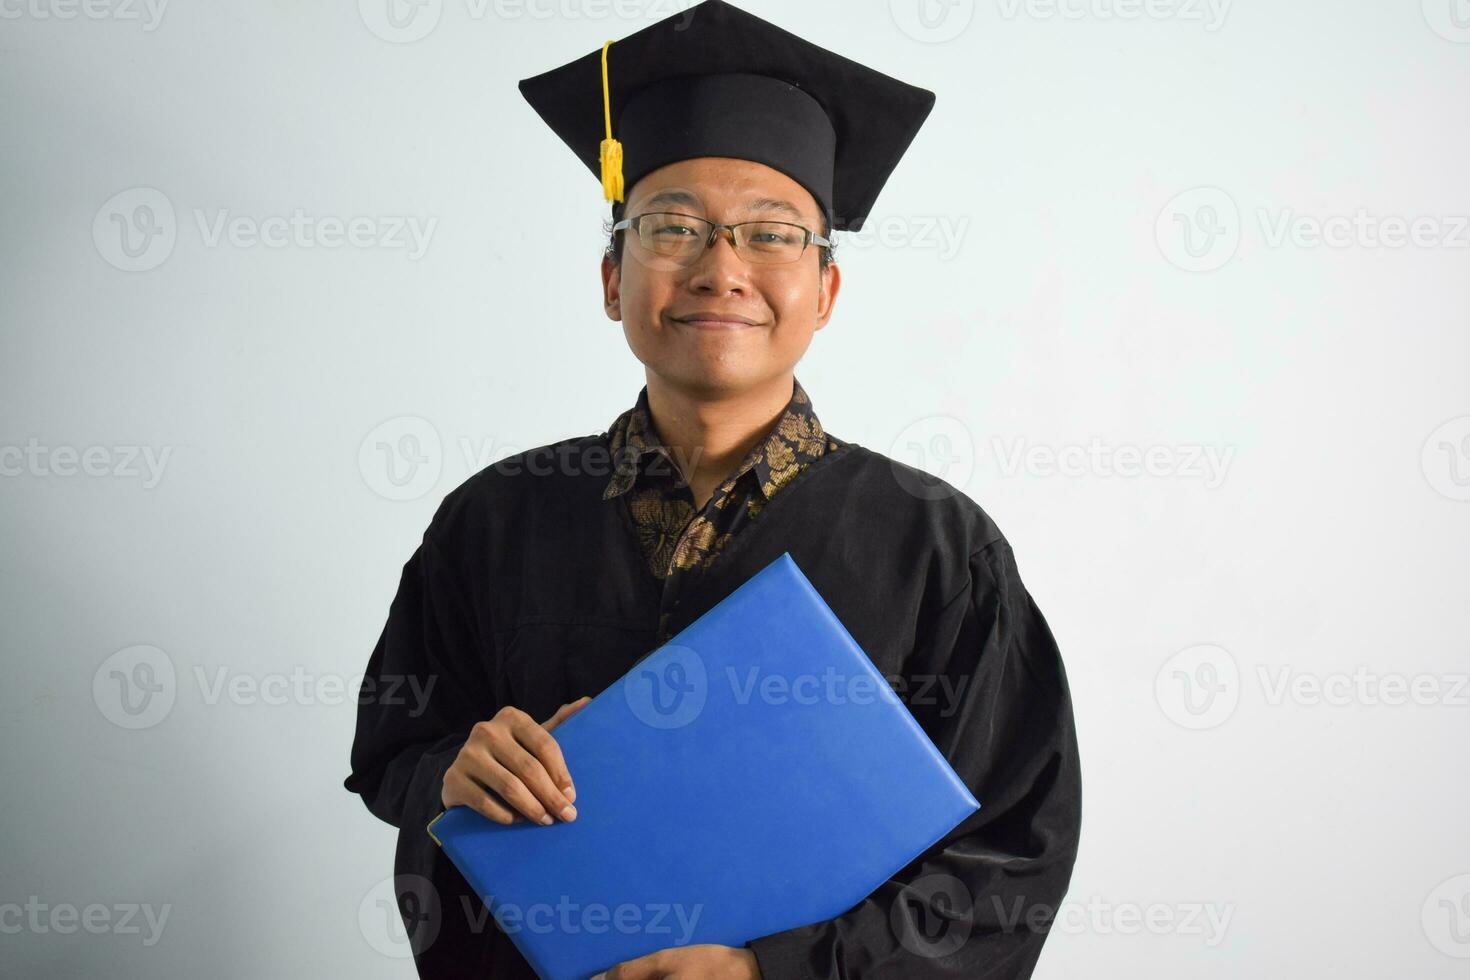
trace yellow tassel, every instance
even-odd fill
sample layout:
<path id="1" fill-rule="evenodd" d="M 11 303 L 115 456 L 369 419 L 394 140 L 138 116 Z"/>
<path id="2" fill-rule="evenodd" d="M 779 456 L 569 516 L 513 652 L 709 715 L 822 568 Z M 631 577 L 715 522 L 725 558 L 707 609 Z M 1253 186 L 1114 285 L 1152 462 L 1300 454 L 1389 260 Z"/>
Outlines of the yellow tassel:
<path id="1" fill-rule="evenodd" d="M 623 201 L 624 185 L 622 167 L 623 153 L 621 143 L 612 137 L 607 60 L 608 47 L 614 42 L 610 40 L 604 43 L 602 51 L 602 84 L 606 138 L 600 143 L 600 155 L 601 177 L 605 201 Z"/>

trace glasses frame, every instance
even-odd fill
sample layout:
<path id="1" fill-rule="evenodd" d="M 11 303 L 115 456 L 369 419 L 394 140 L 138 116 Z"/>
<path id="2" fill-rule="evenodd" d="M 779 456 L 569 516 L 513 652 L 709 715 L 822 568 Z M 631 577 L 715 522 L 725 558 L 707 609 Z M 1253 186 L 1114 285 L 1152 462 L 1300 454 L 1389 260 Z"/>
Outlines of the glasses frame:
<path id="1" fill-rule="evenodd" d="M 699 251 L 691 256 L 683 267 L 693 265 L 711 248 L 722 229 L 730 229 L 729 238 L 732 248 L 743 260 L 756 265 L 788 265 L 800 261 L 809 246 L 831 247 L 833 243 L 830 239 L 794 222 L 772 219 L 757 219 L 733 223 L 717 223 L 701 217 L 680 212 L 654 211 L 626 217 L 614 224 L 611 230 L 614 234 L 631 228 L 639 235 L 641 245 L 641 236 L 636 223 L 647 217 L 661 215 L 683 218 L 710 225 L 710 232 L 703 242 Z M 798 229 L 803 233 L 802 250 L 791 260 L 784 262 L 766 262 L 749 259 L 747 254 L 737 242 L 737 228 L 755 224 L 767 225 L 775 224 Z"/>

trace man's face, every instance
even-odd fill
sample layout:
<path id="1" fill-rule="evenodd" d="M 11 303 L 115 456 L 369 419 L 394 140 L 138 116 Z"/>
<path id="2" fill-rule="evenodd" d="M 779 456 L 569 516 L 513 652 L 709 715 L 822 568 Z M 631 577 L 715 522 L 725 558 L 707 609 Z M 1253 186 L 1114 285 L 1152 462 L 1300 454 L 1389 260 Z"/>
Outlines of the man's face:
<path id="1" fill-rule="evenodd" d="M 625 336 L 635 356 L 653 373 L 683 390 L 714 395 L 738 393 L 790 373 L 830 315 L 841 280 L 835 263 L 821 271 L 817 245 L 809 245 L 798 260 L 787 264 L 751 264 L 738 255 L 725 232 L 691 265 L 679 269 L 644 252 L 632 229 L 618 233 L 623 237 L 621 263 L 604 258 L 602 273 L 607 316 L 622 322 Z M 625 216 L 661 211 L 689 214 L 722 224 L 761 219 L 795 222 L 819 234 L 823 228 L 819 205 L 801 185 L 777 170 L 754 162 L 722 157 L 701 157 L 667 165 L 640 178 L 626 197 Z"/>

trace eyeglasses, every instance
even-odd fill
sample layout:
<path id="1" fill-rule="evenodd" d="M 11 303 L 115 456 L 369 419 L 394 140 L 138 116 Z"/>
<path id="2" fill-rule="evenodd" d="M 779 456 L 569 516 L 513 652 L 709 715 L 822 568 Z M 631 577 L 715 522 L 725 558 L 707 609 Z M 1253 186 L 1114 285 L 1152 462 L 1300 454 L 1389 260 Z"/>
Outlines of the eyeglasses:
<path id="1" fill-rule="evenodd" d="M 759 220 L 728 224 L 715 223 L 699 217 L 673 212 L 649 212 L 621 220 L 613 225 L 612 232 L 633 229 L 641 246 L 652 256 L 676 267 L 690 266 L 711 246 L 722 229 L 729 229 L 732 246 L 745 261 L 755 264 L 783 264 L 799 260 L 810 243 L 829 248 L 832 241 L 798 224 L 780 221 Z"/>

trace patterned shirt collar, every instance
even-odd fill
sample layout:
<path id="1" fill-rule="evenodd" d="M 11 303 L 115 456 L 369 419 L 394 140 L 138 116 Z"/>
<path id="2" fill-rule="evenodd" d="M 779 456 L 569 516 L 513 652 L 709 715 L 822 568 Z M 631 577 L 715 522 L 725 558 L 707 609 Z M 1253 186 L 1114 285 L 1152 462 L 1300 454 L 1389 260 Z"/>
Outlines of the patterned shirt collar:
<path id="1" fill-rule="evenodd" d="M 810 398 L 793 376 L 793 393 L 782 415 L 770 430 L 766 439 L 754 446 L 726 482 L 733 481 L 752 469 L 762 494 L 768 499 L 797 473 L 802 465 L 822 455 L 827 446 L 828 437 L 813 409 Z M 642 469 L 645 458 L 661 456 L 663 464 L 657 471 L 669 474 L 682 485 L 682 477 L 670 449 L 660 440 L 653 424 L 645 385 L 640 392 L 635 406 L 620 415 L 606 433 L 614 472 L 602 495 L 606 501 L 624 493 L 634 485 Z"/>

